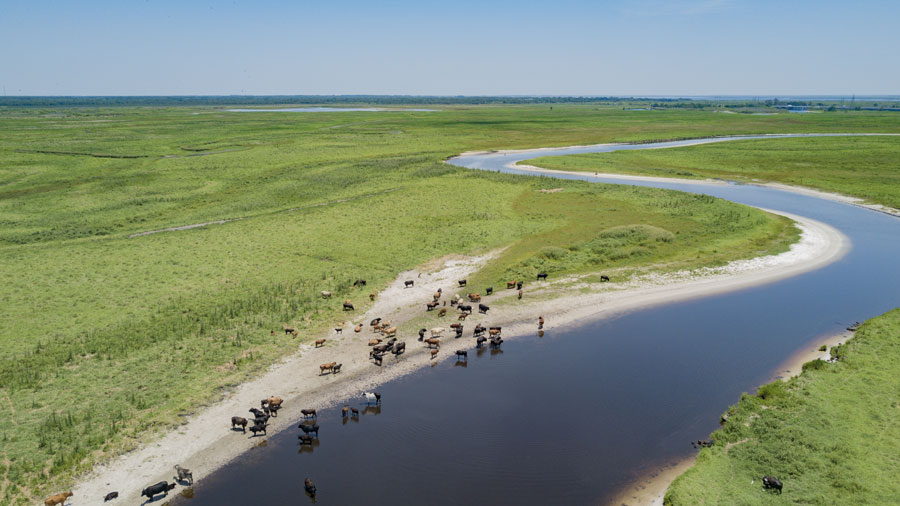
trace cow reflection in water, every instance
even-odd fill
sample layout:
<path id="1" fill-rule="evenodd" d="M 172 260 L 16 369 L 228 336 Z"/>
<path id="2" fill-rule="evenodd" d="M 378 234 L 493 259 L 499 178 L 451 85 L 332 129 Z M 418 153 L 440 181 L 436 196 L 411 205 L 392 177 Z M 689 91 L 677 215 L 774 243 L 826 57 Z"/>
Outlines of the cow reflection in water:
<path id="1" fill-rule="evenodd" d="M 458 360 L 454 362 L 454 366 L 457 367 L 461 367 L 465 368 L 468 366 L 468 362 L 465 360 Z M 480 352 L 482 350 L 479 350 L 479 354 Z"/>
<path id="2" fill-rule="evenodd" d="M 490 350 L 490 355 L 493 356 L 498 355 L 503 353 L 503 352 L 502 348 L 498 347 L 492 347 Z"/>
<path id="3" fill-rule="evenodd" d="M 378 405 L 371 406 L 373 405 L 368 405 L 363 409 L 362 413 L 365 415 L 377 415 L 381 414 L 381 406 L 379 403 Z"/>

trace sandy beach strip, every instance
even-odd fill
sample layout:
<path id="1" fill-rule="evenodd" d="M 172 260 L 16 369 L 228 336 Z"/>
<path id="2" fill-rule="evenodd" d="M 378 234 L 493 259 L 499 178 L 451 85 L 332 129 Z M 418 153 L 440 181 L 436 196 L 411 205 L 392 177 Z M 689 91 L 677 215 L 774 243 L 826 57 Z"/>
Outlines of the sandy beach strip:
<path id="1" fill-rule="evenodd" d="M 367 357 L 367 341 L 374 336 L 368 325 L 369 320 L 377 316 L 392 320 L 395 326 L 422 315 L 424 302 L 440 287 L 448 295 L 459 290 L 456 281 L 479 269 L 493 254 L 478 257 L 447 257 L 427 268 L 400 273 L 394 282 L 378 296 L 374 308 L 344 325 L 345 333 L 327 335 L 328 341 L 324 347 L 316 349 L 311 343 L 301 346 L 296 354 L 273 366 L 262 376 L 239 386 L 211 405 L 202 407 L 182 424 L 137 449 L 107 461 L 78 479 L 71 505 L 102 504 L 102 495 L 115 489 L 126 502 L 138 501 L 141 488 L 161 480 L 171 480 L 173 465 L 179 464 L 192 470 L 199 481 L 263 440 L 230 430 L 230 417 L 235 416 L 249 417 L 248 409 L 259 405 L 260 399 L 276 394 L 285 399 L 284 408 L 269 426 L 273 432 L 284 429 L 301 417 L 300 409 L 332 407 L 349 399 L 359 399 L 362 392 L 430 365 L 426 348 L 416 341 L 416 336 L 397 336 L 407 341 L 408 351 L 398 359 L 386 356 L 383 367 L 373 366 Z M 639 277 L 625 283 L 606 283 L 597 286 L 597 292 L 541 300 L 540 294 L 552 291 L 554 282 L 529 283 L 529 302 L 495 305 L 490 316 L 474 315 L 466 325 L 478 323 L 504 326 L 504 340 L 535 334 L 535 315 L 542 314 L 547 320 L 545 330 L 560 329 L 650 306 L 723 293 L 775 281 L 815 269 L 837 260 L 849 250 L 849 241 L 836 229 L 814 220 L 788 214 L 802 230 L 800 241 L 783 254 L 733 262 L 722 267 Z M 343 370 L 338 374 L 319 375 L 319 364 L 332 361 L 343 363 Z M 486 303 L 510 296 L 505 290 L 484 299 Z M 361 333 L 353 333 L 353 327 L 358 322 L 365 324 Z M 405 289 L 403 281 L 415 280 L 414 288 Z M 448 359 L 452 353 L 442 353 L 440 359 Z"/>

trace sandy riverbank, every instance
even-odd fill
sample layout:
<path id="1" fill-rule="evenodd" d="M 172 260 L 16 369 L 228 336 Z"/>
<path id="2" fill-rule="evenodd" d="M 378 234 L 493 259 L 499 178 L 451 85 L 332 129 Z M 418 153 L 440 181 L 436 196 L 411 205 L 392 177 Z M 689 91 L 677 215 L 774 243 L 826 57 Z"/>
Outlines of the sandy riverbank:
<path id="1" fill-rule="evenodd" d="M 459 291 L 456 281 L 479 269 L 492 255 L 477 257 L 452 257 L 439 260 L 416 270 L 400 273 L 394 282 L 379 295 L 373 309 L 347 323 L 343 335 L 331 334 L 325 347 L 314 349 L 311 344 L 299 347 L 297 354 L 272 367 L 265 375 L 242 385 L 158 439 L 95 468 L 91 473 L 80 478 L 70 505 L 102 504 L 102 495 L 116 489 L 125 503 L 137 501 L 141 488 L 158 480 L 171 480 L 175 463 L 191 469 L 198 481 L 263 440 L 229 430 L 231 416 L 248 416 L 247 410 L 271 394 L 285 398 L 285 407 L 269 427 L 272 432 L 286 428 L 300 417 L 300 408 L 325 408 L 352 398 L 359 402 L 363 391 L 430 365 L 426 349 L 411 335 L 400 335 L 410 349 L 398 359 L 386 356 L 383 367 L 374 366 L 367 358 L 367 340 L 374 336 L 367 323 L 376 316 L 393 320 L 394 326 L 423 315 L 423 304 L 440 287 L 448 296 Z M 840 258 L 850 246 L 842 233 L 822 223 L 791 215 L 803 231 L 800 241 L 784 254 L 734 262 L 719 268 L 639 277 L 628 282 L 589 285 L 589 294 L 559 295 L 559 283 L 572 283 L 573 279 L 528 284 L 525 300 L 494 305 L 489 317 L 476 314 L 465 322 L 468 329 L 479 323 L 503 326 L 505 340 L 535 333 L 535 316 L 544 315 L 548 331 L 653 305 L 728 292 L 793 276 L 825 265 Z M 342 373 L 319 375 L 318 364 L 332 361 L 343 363 Z M 464 339 L 441 351 L 439 358 L 448 359 L 454 348 L 472 344 L 469 331 Z M 502 290 L 484 301 L 494 304 L 498 299 L 512 297 L 511 291 Z M 352 332 L 356 322 L 366 322 L 361 334 Z M 446 327 L 456 319 L 452 312 L 441 325 Z M 414 288 L 404 288 L 403 280 L 414 279 Z"/>

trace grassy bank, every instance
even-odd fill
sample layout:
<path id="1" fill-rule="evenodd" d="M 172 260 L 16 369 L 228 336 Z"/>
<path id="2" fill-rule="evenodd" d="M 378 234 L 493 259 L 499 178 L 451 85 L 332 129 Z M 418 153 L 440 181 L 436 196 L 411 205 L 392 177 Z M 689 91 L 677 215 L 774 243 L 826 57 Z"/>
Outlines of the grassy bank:
<path id="1" fill-rule="evenodd" d="M 900 385 L 900 308 L 866 322 L 849 342 L 830 351 L 839 361 L 830 363 L 819 360 L 805 364 L 801 375 L 785 382 L 779 381 L 761 387 L 756 395 L 745 394 L 737 404 L 728 409 L 730 416 L 723 428 L 712 435 L 715 446 L 700 450 L 696 464 L 671 485 L 665 497 L 667 505 L 758 504 L 896 504 L 900 489 L 897 471 L 900 452 L 900 424 L 896 415 Z M 777 477 L 785 484 L 781 496 L 763 490 L 760 480 L 766 473 Z"/>
<path id="2" fill-rule="evenodd" d="M 869 202 L 900 209 L 900 137 L 836 137 L 832 138 L 797 138 L 741 141 L 658 150 L 632 151 L 539 158 L 528 163 L 542 167 L 560 170 L 632 174 L 662 177 L 691 178 L 716 178 L 751 181 L 777 182 L 814 188 L 863 198 Z"/>
<path id="3" fill-rule="evenodd" d="M 209 108 L 4 110 L 0 120 L 0 297 L 0 402 L 9 406 L 9 423 L 0 430 L 0 461 L 5 465 L 0 504 L 28 503 L 106 456 L 131 448 L 157 431 L 164 430 L 295 349 L 300 342 L 346 318 L 339 301 L 350 297 L 361 311 L 368 296 L 404 270 L 448 253 L 477 253 L 504 246 L 511 247 L 481 274 L 483 280 L 532 275 L 538 268 L 556 273 L 581 272 L 617 265 L 708 265 L 785 249 L 797 234 L 785 220 L 715 199 L 664 191 L 552 181 L 563 192 L 543 193 L 547 180 L 465 171 L 440 162 L 458 151 L 765 131 L 880 129 L 885 120 L 876 114 L 821 115 L 798 126 L 793 118 L 752 117 L 676 111 L 647 114 L 573 107 L 450 108 L 438 113 L 225 113 Z M 237 217 L 238 221 L 189 230 L 130 237 L 141 232 Z M 299 328 L 299 340 L 280 331 L 284 324 Z M 320 289 L 336 292 L 332 300 L 318 298 Z M 365 288 L 351 286 L 357 277 L 369 280 Z"/>

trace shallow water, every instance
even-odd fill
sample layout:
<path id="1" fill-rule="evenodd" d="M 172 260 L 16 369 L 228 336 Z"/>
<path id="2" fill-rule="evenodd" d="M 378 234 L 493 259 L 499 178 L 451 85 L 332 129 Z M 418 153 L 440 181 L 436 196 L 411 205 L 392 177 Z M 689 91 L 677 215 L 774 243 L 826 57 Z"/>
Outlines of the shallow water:
<path id="1" fill-rule="evenodd" d="M 176 504 L 305 503 L 302 480 L 309 475 L 317 482 L 319 504 L 593 504 L 607 502 L 627 483 L 658 465 L 693 453 L 689 441 L 704 438 L 718 427 L 718 416 L 743 393 L 768 380 L 783 359 L 804 346 L 816 347 L 816 337 L 838 332 L 853 321 L 866 319 L 900 305 L 900 271 L 894 266 L 900 254 L 900 219 L 849 205 L 757 186 L 627 182 L 714 195 L 734 201 L 799 214 L 831 224 L 850 238 L 854 248 L 841 260 L 822 269 L 776 283 L 723 295 L 646 309 L 573 328 L 560 329 L 504 343 L 501 352 L 471 352 L 466 366 L 447 361 L 380 386 L 384 405 L 354 420 L 342 421 L 337 407 L 320 415 L 321 436 L 317 447 L 298 452 L 295 428 L 270 437 L 265 447 L 257 448 L 197 484 L 193 500 L 178 498 Z M 510 171 L 508 162 L 553 154 L 614 150 L 610 145 L 547 152 L 482 155 L 455 159 L 450 162 L 473 168 Z M 595 181 L 621 182 L 584 175 L 575 177 Z M 624 149 L 644 149 L 660 145 L 624 146 Z M 468 336 L 457 347 L 474 345 Z"/>

